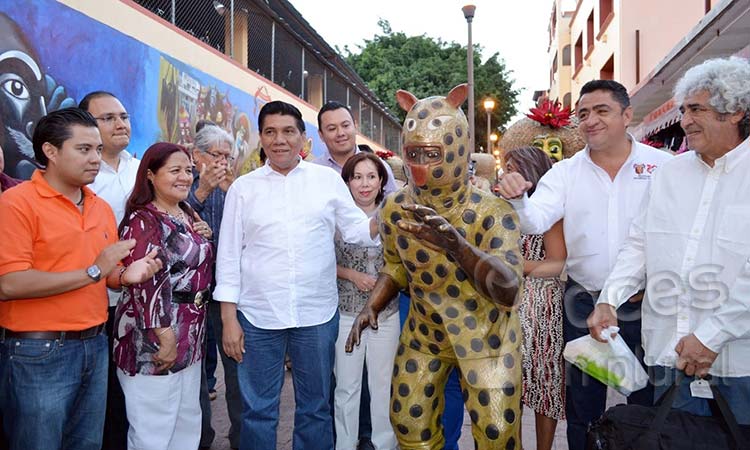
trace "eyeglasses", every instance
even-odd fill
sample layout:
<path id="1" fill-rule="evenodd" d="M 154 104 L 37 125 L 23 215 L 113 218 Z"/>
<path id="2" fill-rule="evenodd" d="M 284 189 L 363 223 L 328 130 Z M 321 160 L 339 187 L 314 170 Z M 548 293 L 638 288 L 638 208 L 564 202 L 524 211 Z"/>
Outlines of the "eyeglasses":
<path id="1" fill-rule="evenodd" d="M 118 118 L 125 123 L 129 123 L 130 118 L 129 114 L 125 113 L 119 114 L 108 114 L 104 116 L 99 117 L 95 117 L 96 120 L 104 123 L 107 125 L 111 125 L 115 124 Z"/>
<path id="2" fill-rule="evenodd" d="M 234 157 L 228 154 L 220 153 L 208 152 L 204 152 L 213 158 L 215 160 L 217 160 L 226 159 L 228 163 L 232 163 L 234 161 Z"/>

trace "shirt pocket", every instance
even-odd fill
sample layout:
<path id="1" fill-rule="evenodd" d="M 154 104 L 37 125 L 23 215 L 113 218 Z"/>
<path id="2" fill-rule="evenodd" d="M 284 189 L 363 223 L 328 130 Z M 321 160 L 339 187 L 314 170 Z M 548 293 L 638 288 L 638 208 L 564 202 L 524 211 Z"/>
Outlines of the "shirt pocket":
<path id="1" fill-rule="evenodd" d="M 750 255 L 750 207 L 742 205 L 731 205 L 726 207 L 719 218 L 718 229 L 716 237 L 716 244 L 723 249 L 742 255 Z"/>

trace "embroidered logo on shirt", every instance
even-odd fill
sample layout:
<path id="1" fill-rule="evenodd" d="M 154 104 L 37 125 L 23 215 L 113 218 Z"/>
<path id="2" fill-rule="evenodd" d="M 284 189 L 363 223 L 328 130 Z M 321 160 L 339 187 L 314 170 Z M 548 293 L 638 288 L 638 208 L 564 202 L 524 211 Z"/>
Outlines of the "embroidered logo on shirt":
<path id="1" fill-rule="evenodd" d="M 657 167 L 657 165 L 653 164 L 637 163 L 633 163 L 634 174 L 635 173 L 634 179 L 650 179 L 650 177 L 653 172 Z"/>

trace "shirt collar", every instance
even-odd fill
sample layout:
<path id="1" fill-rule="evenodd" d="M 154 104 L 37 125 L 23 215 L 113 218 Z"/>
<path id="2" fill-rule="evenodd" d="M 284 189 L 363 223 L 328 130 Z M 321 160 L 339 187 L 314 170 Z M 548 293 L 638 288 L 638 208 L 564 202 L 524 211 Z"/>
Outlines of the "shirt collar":
<path id="1" fill-rule="evenodd" d="M 62 197 L 62 194 L 54 189 L 43 176 L 44 170 L 38 169 L 32 174 L 31 181 L 40 196 L 44 198 Z M 95 195 L 93 191 L 86 186 L 81 187 L 85 197 L 94 197 Z"/>
<path id="2" fill-rule="evenodd" d="M 736 147 L 717 160 L 725 160 L 724 172 L 728 173 L 739 165 L 741 161 L 747 158 L 747 155 L 750 150 L 750 137 L 747 138 Z"/>
<path id="3" fill-rule="evenodd" d="M 261 167 L 255 170 L 261 171 L 261 174 L 265 176 L 269 175 L 274 174 L 282 176 L 279 172 L 275 171 L 270 165 L 268 159 L 265 164 Z M 298 169 L 303 169 L 308 163 L 298 155 L 299 162 L 287 175 L 291 174 Z"/>
<path id="4" fill-rule="evenodd" d="M 635 139 L 630 133 L 626 133 L 628 139 L 630 143 L 630 152 L 626 160 L 625 164 L 627 164 L 630 160 L 634 158 L 639 151 L 639 147 L 638 143 Z M 590 149 L 587 143 L 582 153 L 585 159 L 591 164 L 595 164 L 591 158 L 590 153 Z"/>
<path id="5" fill-rule="evenodd" d="M 330 152 L 326 147 L 326 149 L 323 154 L 323 158 L 335 166 L 339 168 L 343 167 L 331 156 Z M 361 151 L 357 145 L 355 145 L 354 150 L 354 152 L 352 156 L 357 154 L 361 152 Z"/>

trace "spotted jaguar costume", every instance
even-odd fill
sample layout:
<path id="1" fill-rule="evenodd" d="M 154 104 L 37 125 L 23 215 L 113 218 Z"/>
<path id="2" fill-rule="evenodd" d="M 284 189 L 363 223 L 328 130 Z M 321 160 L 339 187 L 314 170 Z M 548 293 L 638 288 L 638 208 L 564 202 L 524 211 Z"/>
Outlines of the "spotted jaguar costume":
<path id="1" fill-rule="evenodd" d="M 478 449 L 520 449 L 519 431 L 521 384 L 520 344 L 522 338 L 518 316 L 514 306 L 521 290 L 522 270 L 517 216 L 507 202 L 470 186 L 468 179 L 467 120 L 459 107 L 466 98 L 466 85 L 460 85 L 446 97 L 432 97 L 420 100 L 404 90 L 396 94 L 400 105 L 408 112 L 402 134 L 408 185 L 385 200 L 380 213 L 380 233 L 384 246 L 386 263 L 368 304 L 355 322 L 348 346 L 357 343 L 360 330 L 376 321 L 376 315 L 392 292 L 408 288 L 411 294 L 411 306 L 394 363 L 391 393 L 391 418 L 401 449 L 443 449 L 441 418 L 444 406 L 441 394 L 452 368 L 458 366 L 464 401 L 472 421 L 472 433 Z"/>

